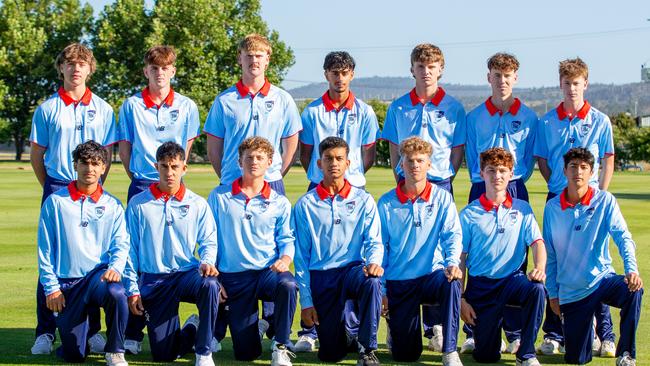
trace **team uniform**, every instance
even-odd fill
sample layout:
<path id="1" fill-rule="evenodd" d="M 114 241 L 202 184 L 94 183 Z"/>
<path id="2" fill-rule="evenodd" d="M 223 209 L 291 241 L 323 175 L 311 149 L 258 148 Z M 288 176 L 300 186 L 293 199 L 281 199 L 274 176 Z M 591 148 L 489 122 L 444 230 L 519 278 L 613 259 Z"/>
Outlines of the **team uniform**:
<path id="1" fill-rule="evenodd" d="M 443 333 L 443 353 L 456 351 L 460 309 L 461 283 L 457 280 L 448 282 L 444 270 L 451 265 L 459 266 L 462 247 L 461 228 L 453 198 L 448 192 L 428 182 L 424 191 L 417 198 L 409 199 L 403 192 L 403 181 L 396 188 L 383 195 L 378 202 L 378 210 L 381 221 L 382 237 L 385 247 L 383 264 L 386 295 L 388 299 L 389 318 L 388 323 L 392 340 L 391 352 L 395 361 L 414 362 L 418 360 L 422 352 L 420 312 L 420 304 L 440 304 Z"/>
<path id="2" fill-rule="evenodd" d="M 253 197 L 248 197 L 241 191 L 240 180 L 235 180 L 231 186 L 220 185 L 211 192 L 208 202 L 216 221 L 219 233 L 218 240 L 219 257 L 216 263 L 220 273 L 219 278 L 228 296 L 226 303 L 229 307 L 228 323 L 230 327 L 235 357 L 236 359 L 250 361 L 260 356 L 262 351 L 258 330 L 258 299 L 274 302 L 275 315 L 274 320 L 275 340 L 282 344 L 290 344 L 290 333 L 296 307 L 298 286 L 291 272 L 276 273 L 269 267 L 284 254 L 293 258 L 295 250 L 295 239 L 290 226 L 291 205 L 287 198 L 272 190 L 266 181 L 261 193 Z"/>
<path id="3" fill-rule="evenodd" d="M 65 187 L 77 177 L 72 158 L 72 153 L 78 145 L 92 139 L 106 147 L 118 142 L 113 111 L 110 105 L 87 88 L 81 99 L 77 102 L 69 96 L 62 87 L 37 108 L 33 116 L 30 137 L 31 142 L 46 149 L 44 160 L 46 175 L 41 203 L 42 206 L 49 195 Z M 37 318 L 36 337 L 46 334 L 55 335 L 56 327 L 55 318 L 46 305 L 42 286 L 39 280 L 37 288 Z M 100 328 L 100 319 L 99 310 L 90 311 L 91 323 L 90 334 L 96 334 Z"/>
<path id="4" fill-rule="evenodd" d="M 66 362 L 83 362 L 87 354 L 86 342 L 89 331 L 88 312 L 102 306 L 106 314 L 107 334 L 106 353 L 124 353 L 124 334 L 129 310 L 122 282 L 108 283 L 101 280 L 101 276 L 107 269 L 111 269 L 122 275 L 128 255 L 129 239 L 121 203 L 115 197 L 103 191 L 100 185 L 92 195 L 86 195 L 79 192 L 74 180 L 68 186 L 50 195 L 46 200 L 41 211 L 38 232 L 38 251 L 39 277 L 45 296 L 60 290 L 63 294 L 65 301 L 65 307 L 56 318 L 56 322 L 62 342 L 62 348 L 60 354 Z"/>
<path id="5" fill-rule="evenodd" d="M 255 136 L 263 137 L 270 141 L 272 145 L 276 147 L 272 161 L 265 178 L 275 190 L 284 195 L 284 187 L 281 174 L 282 158 L 280 151 L 281 140 L 292 136 L 301 131 L 301 124 L 300 115 L 294 101 L 288 93 L 266 81 L 258 93 L 253 95 L 241 80 L 236 84 L 217 96 L 208 114 L 204 127 L 204 132 L 215 137 L 223 140 L 223 155 L 221 167 L 221 184 L 229 185 L 242 175 L 238 162 L 238 146 L 247 138 Z"/>
<path id="6" fill-rule="evenodd" d="M 150 95 L 149 88 L 147 87 L 140 92 L 125 100 L 120 109 L 119 118 L 119 124 L 120 140 L 128 142 L 131 146 L 131 158 L 129 164 L 132 179 L 127 196 L 129 201 L 135 195 L 147 189 L 153 183 L 159 181 L 159 175 L 155 167 L 157 148 L 165 142 L 172 141 L 177 143 L 187 150 L 187 143 L 200 135 L 200 126 L 198 109 L 195 103 L 189 98 L 171 90 L 160 106 L 156 105 Z"/>
<path id="7" fill-rule="evenodd" d="M 467 140 L 465 148 L 466 160 L 472 185 L 468 202 L 471 202 L 480 197 L 485 191 L 485 183 L 480 175 L 480 154 L 490 148 L 501 147 L 510 152 L 514 157 L 513 177 L 509 183 L 507 189 L 511 196 L 528 202 L 529 198 L 525 183 L 532 173 L 535 161 L 534 154 L 535 139 L 539 122 L 535 113 L 516 97 L 508 111 L 500 111 L 492 102 L 490 97 L 484 102 L 467 114 Z"/>
<path id="8" fill-rule="evenodd" d="M 472 202 L 461 211 L 460 218 L 462 228 L 463 252 L 467 254 L 466 261 L 468 276 L 464 297 L 473 308 L 477 316 L 473 330 L 475 345 L 472 357 L 479 362 L 497 362 L 500 358 L 501 330 L 504 306 L 521 306 L 521 344 L 516 354 L 517 359 L 522 361 L 535 357 L 534 343 L 541 324 L 544 310 L 545 291 L 543 284 L 529 281 L 526 274 L 520 269 L 526 258 L 527 247 L 542 238 L 531 207 L 526 201 L 512 198 L 508 193 L 507 198 L 502 204 L 498 205 L 491 201 L 484 195 Z"/>
<path id="9" fill-rule="evenodd" d="M 640 316 L 643 289 L 634 292 L 630 292 L 623 276 L 616 275 L 609 251 L 609 240 L 611 236 L 617 246 L 623 260 L 625 274 L 638 273 L 634 242 L 614 196 L 610 193 L 590 186 L 588 192 L 577 205 L 573 205 L 566 201 L 566 190 L 559 196 L 547 202 L 544 213 L 544 237 L 548 253 L 546 286 L 551 299 L 559 299 L 565 333 L 565 362 L 570 363 L 584 364 L 591 361 L 593 336 L 592 319 L 602 303 L 621 308 L 621 333 L 615 356 L 620 356 L 625 352 L 629 352 L 632 358 L 636 357 L 636 329 Z"/>
<path id="10" fill-rule="evenodd" d="M 212 264 L 216 263 L 217 245 L 216 226 L 206 201 L 182 185 L 178 192 L 171 196 L 160 191 L 153 183 L 149 189 L 133 197 L 127 208 L 126 219 L 131 238 L 130 251 L 124 277 L 125 288 L 129 296 L 140 295 L 145 309 L 151 351 L 154 361 L 172 361 L 193 349 L 197 355 L 209 355 L 218 308 L 220 286 L 216 277 L 202 277 L 197 270 L 202 263 Z M 178 307 L 180 301 L 195 303 L 199 310 L 199 327 L 187 326 L 179 330 Z M 199 258 L 194 257 L 197 250 Z"/>
<path id="11" fill-rule="evenodd" d="M 319 158 L 318 144 L 327 137 L 332 136 L 340 137 L 348 143 L 350 150 L 348 156 L 350 164 L 345 176 L 352 186 L 364 187 L 366 183 L 362 152 L 362 148 L 376 143 L 379 130 L 377 118 L 372 107 L 355 97 L 351 92 L 345 103 L 338 110 L 334 107 L 327 90 L 321 98 L 315 100 L 306 107 L 302 114 L 302 130 L 299 136 L 301 144 L 314 146 L 306 178 L 310 181 L 310 189 L 315 187 L 323 178 L 323 174 L 316 163 Z"/>
<path id="12" fill-rule="evenodd" d="M 338 194 L 331 196 L 321 184 L 301 197 L 295 205 L 292 217 L 292 223 L 296 238 L 296 252 L 295 261 L 296 277 L 300 291 L 300 305 L 303 310 L 312 307 L 316 310 L 320 325 L 316 325 L 320 345 L 318 353 L 319 359 L 325 362 L 339 362 L 347 353 L 349 342 L 345 329 L 344 308 L 347 299 L 357 300 L 359 310 L 359 323 L 358 342 L 366 352 L 377 349 L 377 331 L 381 310 L 381 285 L 378 277 L 366 277 L 363 270 L 364 265 L 374 264 L 381 265 L 383 256 L 383 245 L 380 239 L 380 221 L 375 203 L 371 195 L 347 182 Z"/>

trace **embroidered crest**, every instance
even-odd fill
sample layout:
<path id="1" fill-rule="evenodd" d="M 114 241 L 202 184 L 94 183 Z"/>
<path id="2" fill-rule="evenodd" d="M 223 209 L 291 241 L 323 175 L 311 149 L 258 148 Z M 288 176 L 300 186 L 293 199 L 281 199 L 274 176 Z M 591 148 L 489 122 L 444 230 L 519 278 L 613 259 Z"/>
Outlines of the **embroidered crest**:
<path id="1" fill-rule="evenodd" d="M 592 124 L 582 124 L 580 128 L 580 132 L 581 136 L 584 136 L 589 133 L 590 129 L 591 131 Z"/>
<path id="2" fill-rule="evenodd" d="M 272 100 L 268 100 L 270 101 L 265 101 L 265 107 L 267 112 L 269 112 L 273 109 L 274 105 L 274 101 Z"/>
<path id="3" fill-rule="evenodd" d="M 351 214 L 354 210 L 356 205 L 355 201 L 351 201 L 346 203 L 346 209 L 349 214 Z"/>
<path id="4" fill-rule="evenodd" d="M 510 217 L 510 219 L 513 224 L 517 222 L 518 216 L 517 212 L 515 211 L 516 212 L 511 212 L 509 213 Z"/>
<path id="5" fill-rule="evenodd" d="M 105 206 L 98 206 L 96 207 L 95 208 L 95 213 L 98 218 L 102 218 L 105 212 Z"/>
<path id="6" fill-rule="evenodd" d="M 435 206 L 432 202 L 432 204 L 427 205 L 425 209 L 426 213 L 427 216 L 430 217 L 432 216 L 434 211 L 434 206 Z"/>
<path id="7" fill-rule="evenodd" d="M 178 118 L 179 112 L 179 110 L 172 110 L 170 113 L 170 117 L 172 122 L 176 122 Z"/>
<path id="8" fill-rule="evenodd" d="M 259 202 L 259 204 L 258 204 L 261 211 L 264 212 L 269 208 L 271 202 L 269 200 L 266 200 Z"/>
<path id="9" fill-rule="evenodd" d="M 188 213 L 189 211 L 190 205 L 183 205 L 178 208 L 180 213 L 181 217 L 185 217 Z"/>
<path id="10" fill-rule="evenodd" d="M 354 124 L 357 120 L 357 115 L 353 113 L 352 113 L 348 115 L 347 119 L 349 124 Z"/>
<path id="11" fill-rule="evenodd" d="M 513 131 L 517 131 L 520 127 L 521 125 L 521 121 L 515 120 L 514 119 L 511 123 L 511 124 Z"/>
<path id="12" fill-rule="evenodd" d="M 87 114 L 89 121 L 93 121 L 96 115 L 96 111 L 94 110 L 89 110 L 88 109 Z"/>

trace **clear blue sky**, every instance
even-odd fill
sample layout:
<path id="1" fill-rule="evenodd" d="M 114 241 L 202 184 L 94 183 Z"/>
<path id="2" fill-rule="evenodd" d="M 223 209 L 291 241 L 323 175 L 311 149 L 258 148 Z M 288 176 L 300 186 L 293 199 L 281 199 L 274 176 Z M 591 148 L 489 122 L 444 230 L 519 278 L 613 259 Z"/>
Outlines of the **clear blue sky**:
<path id="1" fill-rule="evenodd" d="M 441 83 L 485 84 L 485 60 L 495 52 L 505 51 L 515 54 L 520 62 L 519 87 L 557 86 L 557 63 L 561 60 L 578 56 L 584 59 L 590 67 L 590 82 L 617 84 L 640 81 L 640 67 L 646 61 L 650 67 L 650 0 L 618 1 L 569 1 L 551 0 L 534 2 L 529 0 L 487 1 L 446 1 L 334 0 L 324 1 L 302 0 L 262 0 L 262 16 L 271 28 L 279 31 L 281 38 L 295 51 L 296 63 L 288 72 L 284 86 L 290 88 L 322 80 L 322 61 L 327 52 L 334 50 L 348 50 L 357 61 L 356 77 L 381 76 L 409 76 L 409 54 L 414 45 L 423 42 L 434 43 L 442 48 L 447 63 Z M 97 11 L 112 0 L 89 0 Z"/>

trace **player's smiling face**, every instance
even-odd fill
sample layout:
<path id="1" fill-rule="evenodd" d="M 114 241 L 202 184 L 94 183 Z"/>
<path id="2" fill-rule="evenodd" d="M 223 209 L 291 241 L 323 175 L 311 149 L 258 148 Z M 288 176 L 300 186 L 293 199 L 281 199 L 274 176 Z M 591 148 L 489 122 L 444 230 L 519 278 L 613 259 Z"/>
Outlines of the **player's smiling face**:
<path id="1" fill-rule="evenodd" d="M 90 65 L 86 61 L 80 60 L 70 60 L 63 63 L 60 67 L 61 74 L 63 75 L 64 83 L 67 89 L 71 89 L 75 88 L 79 86 L 85 85 L 87 79 L 90 74 Z"/>
<path id="2" fill-rule="evenodd" d="M 336 147 L 324 151 L 317 163 L 318 167 L 322 170 L 324 176 L 324 180 L 329 181 L 340 179 L 344 176 L 350 164 L 345 147 Z"/>
<path id="3" fill-rule="evenodd" d="M 343 93 L 349 90 L 350 84 L 354 77 L 354 71 L 349 69 L 339 69 L 335 70 L 325 70 L 325 77 L 329 84 L 329 90 L 333 92 L 339 93 Z"/>
<path id="4" fill-rule="evenodd" d="M 177 156 L 173 158 L 166 158 L 156 163 L 155 166 L 158 172 L 159 172 L 160 180 L 158 187 L 162 192 L 169 193 L 176 192 L 180 186 L 182 177 L 185 173 L 187 168 L 184 160 L 181 157 Z"/>
<path id="5" fill-rule="evenodd" d="M 149 64 L 143 69 L 145 77 L 148 79 L 148 85 L 150 89 L 156 89 L 158 90 L 169 86 L 171 79 L 175 76 L 176 68 L 172 65 L 157 65 Z"/>
<path id="6" fill-rule="evenodd" d="M 413 153 L 402 157 L 402 169 L 405 175 L 406 179 L 412 182 L 421 182 L 427 178 L 427 173 L 431 166 L 430 156 L 423 153 Z"/>
<path id="7" fill-rule="evenodd" d="M 106 168 L 105 164 L 99 159 L 84 161 L 79 161 L 74 163 L 74 167 L 77 173 L 78 178 L 77 179 L 80 184 L 84 186 L 90 186 L 96 184 L 104 173 Z"/>
<path id="8" fill-rule="evenodd" d="M 579 189 L 590 183 L 589 182 L 590 178 L 592 174 L 592 169 L 588 162 L 579 159 L 575 159 L 570 161 L 564 169 L 564 173 L 567 178 L 568 186 L 574 188 Z"/>
<path id="9" fill-rule="evenodd" d="M 487 187 L 492 187 L 496 192 L 505 191 L 509 182 L 513 176 L 513 169 L 504 165 L 487 165 L 482 169 L 480 174 L 482 178 L 485 182 Z"/>
<path id="10" fill-rule="evenodd" d="M 426 86 L 436 85 L 438 81 L 442 74 L 443 68 L 441 65 L 441 62 L 437 61 L 415 61 L 411 68 L 411 72 L 417 83 Z"/>
<path id="11" fill-rule="evenodd" d="M 268 156 L 266 152 L 260 149 L 249 149 L 244 151 L 243 155 L 240 157 L 239 162 L 242 169 L 242 173 L 245 178 L 256 178 L 263 177 L 268 169 L 272 162 L 272 158 Z"/>
<path id="12" fill-rule="evenodd" d="M 253 78 L 263 76 L 269 64 L 270 60 L 270 56 L 268 52 L 263 50 L 242 50 L 239 54 L 238 59 L 238 63 L 242 68 L 242 74 Z"/>
<path id="13" fill-rule="evenodd" d="M 588 82 L 583 76 L 578 76 L 576 77 L 562 77 L 560 80 L 560 86 L 564 96 L 564 101 L 571 102 L 582 102 L 584 99 L 584 92 L 587 90 Z"/>
<path id="14" fill-rule="evenodd" d="M 491 69 L 488 74 L 487 77 L 492 89 L 492 95 L 497 96 L 503 98 L 508 98 L 512 93 L 513 88 L 517 81 L 517 72 L 513 70 L 505 70 Z"/>

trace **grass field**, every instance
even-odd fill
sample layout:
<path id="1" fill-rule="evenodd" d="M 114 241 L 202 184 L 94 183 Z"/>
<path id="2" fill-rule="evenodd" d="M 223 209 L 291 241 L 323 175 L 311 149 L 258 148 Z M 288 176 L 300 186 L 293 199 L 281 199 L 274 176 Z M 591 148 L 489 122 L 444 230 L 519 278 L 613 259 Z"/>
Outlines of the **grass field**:
<path id="1" fill-rule="evenodd" d="M 28 163 L 2 162 L 0 166 L 0 251 L 0 348 L 0 364 L 21 364 L 44 365 L 58 364 L 54 356 L 34 356 L 30 354 L 35 324 L 35 287 L 37 278 L 36 241 L 36 230 L 41 190 Z M 637 245 L 637 256 L 642 277 L 650 266 L 650 224 L 650 173 L 620 173 L 616 172 L 610 191 L 615 194 Z M 191 165 L 185 179 L 189 188 L 205 197 L 217 183 L 217 179 L 209 165 Z M 650 321 L 648 317 L 648 303 L 646 300 L 637 334 L 638 364 L 645 364 L 650 358 L 650 350 L 646 347 L 650 342 Z M 369 173 L 367 189 L 377 198 L 394 185 L 392 175 L 389 169 L 373 168 Z M 125 202 L 128 180 L 120 164 L 115 164 L 112 170 L 105 188 Z M 528 183 L 532 204 L 540 224 L 546 190 L 540 175 L 537 171 Z M 289 199 L 293 202 L 305 191 L 307 181 L 301 168 L 294 166 L 285 181 Z M 462 171 L 454 184 L 456 200 L 462 208 L 468 196 L 469 186 L 466 171 Z M 243 365 L 252 363 L 234 361 L 229 340 L 225 339 L 223 351 L 213 356 L 217 365 Z M 379 337 L 380 349 L 378 353 L 383 365 L 394 365 L 385 347 L 385 324 L 381 324 Z M 145 352 L 137 356 L 126 356 L 131 365 L 149 365 L 148 343 L 144 341 Z M 299 354 L 293 365 L 310 365 L 321 364 L 314 354 Z M 441 354 L 425 351 L 419 364 L 441 364 Z M 544 364 L 562 364 L 562 356 L 541 356 L 540 361 Z M 269 364 L 268 340 L 264 340 L 265 353 L 254 364 Z M 591 365 L 615 365 L 615 360 L 595 358 Z M 612 252 L 617 270 L 621 271 L 622 266 L 616 247 L 612 245 Z M 190 305 L 182 305 L 182 319 L 196 309 Z M 103 358 L 96 354 L 88 358 L 87 363 L 103 363 Z M 514 365 L 514 356 L 505 355 L 500 363 Z M 356 355 L 351 354 L 342 364 L 351 365 L 356 364 Z M 461 355 L 465 366 L 474 364 L 470 355 Z M 618 331 L 618 310 L 613 309 L 612 314 Z M 175 363 L 187 364 L 195 361 L 192 357 Z M 294 323 L 294 332 L 298 329 L 299 314 Z M 461 333 L 459 344 L 465 338 Z"/>

